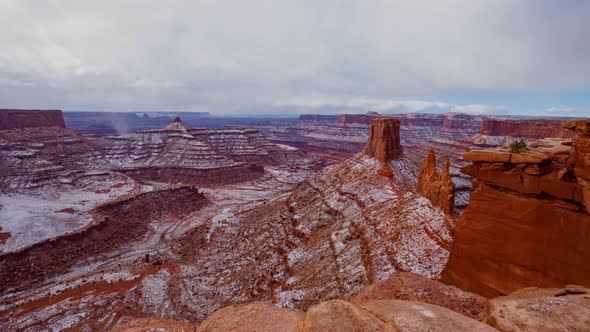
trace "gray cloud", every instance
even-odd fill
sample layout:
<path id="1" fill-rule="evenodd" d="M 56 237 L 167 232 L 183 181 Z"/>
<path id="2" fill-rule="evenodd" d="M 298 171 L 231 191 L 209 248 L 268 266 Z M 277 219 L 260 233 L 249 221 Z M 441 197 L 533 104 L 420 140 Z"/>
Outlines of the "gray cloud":
<path id="1" fill-rule="evenodd" d="M 385 0 L 363 1 L 341 0 L 276 0 L 236 1 L 222 0 L 178 1 L 65 1 L 0 0 L 0 20 L 4 23 L 0 33 L 0 105 L 7 107 L 57 107 L 72 110 L 207 110 L 218 114 L 248 111 L 313 99 L 394 101 L 410 96 L 417 101 L 421 96 L 549 89 L 557 90 L 587 87 L 590 79 L 590 43 L 586 42 L 590 16 L 590 1 L 489 0 L 403 1 Z M 488 111 L 493 105 L 452 105 L 467 110 Z"/>

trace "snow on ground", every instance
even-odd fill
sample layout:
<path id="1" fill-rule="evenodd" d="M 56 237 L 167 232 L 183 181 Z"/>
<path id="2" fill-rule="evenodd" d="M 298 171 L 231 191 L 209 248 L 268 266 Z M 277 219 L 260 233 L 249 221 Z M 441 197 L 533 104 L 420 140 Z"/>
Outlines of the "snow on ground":
<path id="1" fill-rule="evenodd" d="M 99 192 L 75 189 L 42 196 L 21 194 L 6 194 L 0 195 L 0 226 L 4 232 L 11 232 L 11 237 L 7 239 L 4 245 L 0 244 L 0 252 L 4 253 L 18 250 L 22 248 L 50 238 L 72 232 L 89 224 L 94 220 L 89 212 L 98 205 L 107 202 L 130 192 L 134 187 L 134 181 L 129 179 L 119 188 L 112 188 L 107 192 Z M 57 212 L 66 209 L 66 212 Z"/>

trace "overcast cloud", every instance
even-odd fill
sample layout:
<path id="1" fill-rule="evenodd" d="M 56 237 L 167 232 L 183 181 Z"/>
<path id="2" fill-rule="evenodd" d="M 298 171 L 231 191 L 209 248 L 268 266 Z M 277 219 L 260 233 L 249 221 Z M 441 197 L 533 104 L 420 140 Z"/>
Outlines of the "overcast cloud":
<path id="1" fill-rule="evenodd" d="M 590 89 L 590 1 L 496 0 L 395 1 L 347 0 L 282 0 L 104 1 L 68 1 L 0 0 L 0 46 L 0 107 L 43 108 L 61 108 L 67 110 L 133 111 L 137 110 L 208 111 L 217 114 L 245 113 L 349 107 L 381 111 L 454 111 L 484 113 L 510 111 L 505 102 L 457 104 L 446 100 L 444 96 L 495 93 L 540 93 Z M 546 105 L 538 111 L 569 110 L 570 105 Z"/>

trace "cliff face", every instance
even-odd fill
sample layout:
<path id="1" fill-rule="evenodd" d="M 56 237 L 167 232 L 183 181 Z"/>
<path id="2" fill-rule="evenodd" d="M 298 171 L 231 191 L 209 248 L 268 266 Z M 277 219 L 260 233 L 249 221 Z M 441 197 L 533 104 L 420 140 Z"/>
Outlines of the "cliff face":
<path id="1" fill-rule="evenodd" d="M 400 142 L 400 119 L 388 118 L 386 119 L 373 119 L 369 136 L 368 142 L 365 148 L 368 155 L 375 158 L 381 162 L 386 163 L 393 159 L 398 159 L 403 154 Z"/>
<path id="2" fill-rule="evenodd" d="M 546 119 L 540 120 L 523 120 L 501 119 L 487 119 L 482 122 L 480 133 L 482 135 L 497 136 L 510 136 L 524 138 L 543 138 L 547 137 L 556 138 L 572 138 L 575 134 L 571 131 L 566 129 L 561 126 L 561 121 L 557 120 L 550 120 Z"/>
<path id="3" fill-rule="evenodd" d="M 437 172 L 436 167 L 436 162 L 434 150 L 431 150 L 428 156 L 424 161 L 423 165 L 418 178 L 418 182 L 416 188 L 416 192 L 421 195 L 430 200 L 434 206 L 441 208 L 446 214 L 452 214 L 454 210 L 454 194 L 455 186 L 450 176 L 449 169 L 449 157 L 444 155 L 442 168 L 441 172 Z"/>
<path id="4" fill-rule="evenodd" d="M 590 137 L 586 135 L 587 121 L 570 124 L 578 133 L 573 142 L 554 139 L 540 140 L 529 145 L 529 150 L 520 154 L 512 153 L 505 149 L 491 149 L 466 153 L 463 158 L 474 162 L 461 170 L 475 178 L 469 205 L 457 223 L 450 259 L 442 275 L 444 280 L 461 288 L 479 293 L 489 297 L 508 293 L 529 286 L 552 287 L 568 284 L 590 285 L 590 268 L 586 263 L 590 258 L 590 216 L 588 212 L 590 192 L 588 185 L 587 161 L 590 157 L 587 143 Z"/>
<path id="5" fill-rule="evenodd" d="M 64 118 L 61 110 L 28 110 L 6 109 L 0 109 L 0 130 L 1 130 L 36 127 L 47 127 L 56 126 L 65 128 Z"/>
<path id="6" fill-rule="evenodd" d="M 372 113 L 374 114 L 343 114 L 338 116 L 338 122 L 340 125 L 353 124 L 363 124 L 370 125 L 374 119 L 375 119 L 381 116 L 378 114 Z"/>

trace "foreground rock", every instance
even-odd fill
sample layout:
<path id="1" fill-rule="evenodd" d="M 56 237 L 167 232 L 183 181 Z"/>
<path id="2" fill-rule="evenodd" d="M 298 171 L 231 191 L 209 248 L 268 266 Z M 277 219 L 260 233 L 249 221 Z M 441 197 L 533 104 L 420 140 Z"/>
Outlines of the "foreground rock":
<path id="1" fill-rule="evenodd" d="M 525 153 L 512 153 L 505 149 L 493 149 L 469 153 L 464 157 L 474 162 L 461 170 L 475 178 L 469 205 L 457 223 L 450 259 L 442 275 L 444 281 L 465 289 L 490 297 L 507 294 L 525 287 L 561 287 L 567 284 L 579 284 L 590 287 L 590 267 L 586 263 L 590 258 L 590 246 L 586 245 L 590 239 L 590 185 L 590 173 L 586 172 L 590 163 L 589 137 L 585 130 L 587 123 L 583 121 L 568 125 L 572 129 L 576 129 L 578 133 L 573 142 L 566 140 L 546 139 L 531 143 Z"/>
<path id="2" fill-rule="evenodd" d="M 521 331 L 525 332 L 564 331 L 590 331 L 590 289 L 574 286 L 568 286 L 564 288 L 552 289 L 526 288 L 515 292 L 507 296 L 499 297 L 490 301 L 490 310 L 486 322 L 502 331 L 509 332 Z"/>
<path id="3" fill-rule="evenodd" d="M 158 331 L 171 332 L 195 332 L 196 328 L 194 324 L 170 320 L 162 319 L 142 318 L 144 319 L 137 319 L 126 322 L 117 326 L 108 332 L 154 332 Z"/>
<path id="4" fill-rule="evenodd" d="M 199 325 L 196 331 L 201 332 L 228 331 L 258 331 L 262 332 L 267 331 L 275 331 L 294 332 L 299 330 L 299 324 L 303 319 L 304 313 L 300 311 L 280 308 L 275 306 L 269 302 L 255 302 L 248 304 L 228 306 L 215 312 Z"/>
<path id="5" fill-rule="evenodd" d="M 401 272 L 392 275 L 387 279 L 368 286 L 359 293 L 352 297 L 350 301 L 355 304 L 366 302 L 372 300 L 393 300 L 416 301 L 427 303 L 443 307 L 459 313 L 479 320 L 485 317 L 488 304 L 488 300 L 480 295 L 464 291 L 455 287 L 443 284 L 437 281 L 426 278 L 411 273 Z"/>
<path id="6" fill-rule="evenodd" d="M 329 331 L 376 331 L 391 332 L 400 331 L 405 332 L 428 331 L 433 332 L 442 331 L 498 331 L 483 323 L 442 307 L 419 302 L 391 300 L 375 300 L 354 304 L 341 300 L 330 300 L 319 304 L 309 309 L 305 314 L 295 310 L 275 308 L 271 304 L 258 302 L 225 308 L 216 312 L 208 318 L 198 327 L 196 331 L 257 331 L 261 332 L 284 331 L 318 332 Z"/>

